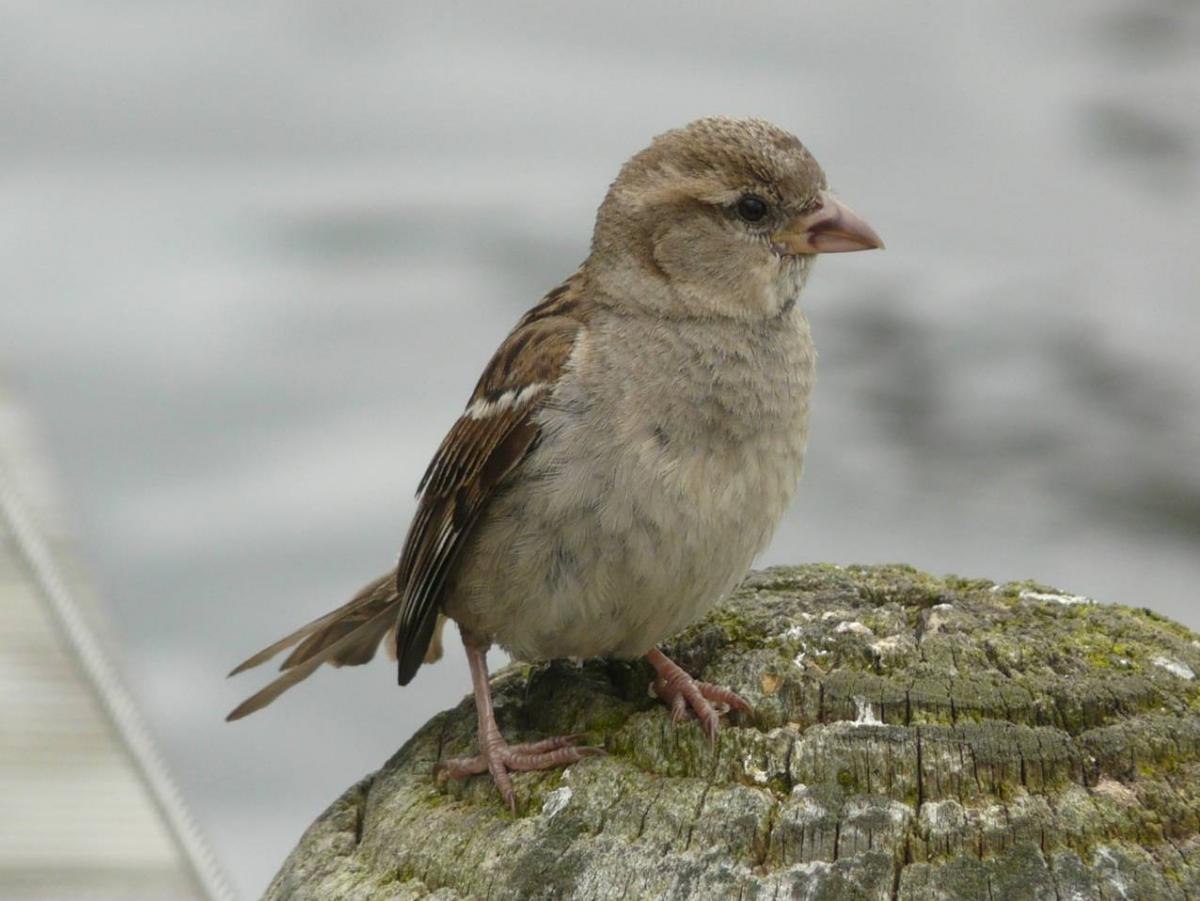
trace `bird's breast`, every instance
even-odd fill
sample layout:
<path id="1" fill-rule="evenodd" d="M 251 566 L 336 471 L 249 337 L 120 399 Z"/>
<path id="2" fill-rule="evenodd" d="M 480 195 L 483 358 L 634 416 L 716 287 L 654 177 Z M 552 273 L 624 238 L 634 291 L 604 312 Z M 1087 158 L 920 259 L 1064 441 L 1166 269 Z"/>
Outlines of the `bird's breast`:
<path id="1" fill-rule="evenodd" d="M 496 639 L 522 657 L 638 655 L 688 625 L 736 584 L 772 535 L 794 491 L 803 460 L 813 357 L 806 324 L 801 320 L 783 334 L 727 334 L 717 330 L 653 324 L 640 331 L 618 322 L 592 329 L 540 419 L 544 436 L 509 492 L 499 499 L 484 528 L 491 536 L 479 544 L 491 564 L 478 568 L 474 606 Z"/>

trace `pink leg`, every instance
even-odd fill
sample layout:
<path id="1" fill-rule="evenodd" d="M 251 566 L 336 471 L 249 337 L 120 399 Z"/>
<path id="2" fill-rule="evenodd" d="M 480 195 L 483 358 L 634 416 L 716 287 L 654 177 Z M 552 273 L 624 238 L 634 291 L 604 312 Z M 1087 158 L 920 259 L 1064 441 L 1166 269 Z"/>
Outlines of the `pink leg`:
<path id="1" fill-rule="evenodd" d="M 592 747 L 577 747 L 573 744 L 580 736 L 560 736 L 521 745 L 508 745 L 496 724 L 487 672 L 486 648 L 475 645 L 463 637 L 471 673 L 478 718 L 479 754 L 473 757 L 455 758 L 440 763 L 438 768 L 449 777 L 458 779 L 488 771 L 508 807 L 515 812 L 515 796 L 509 772 L 548 769 L 573 763 L 586 757 L 604 754 L 603 749 Z"/>
<path id="2" fill-rule="evenodd" d="M 734 709 L 748 712 L 752 710 L 749 704 L 732 690 L 694 679 L 658 649 L 652 649 L 645 657 L 655 669 L 657 676 L 651 687 L 657 696 L 671 708 L 671 721 L 677 724 L 687 714 L 689 707 L 700 721 L 704 730 L 712 742 L 716 741 L 720 715 Z"/>

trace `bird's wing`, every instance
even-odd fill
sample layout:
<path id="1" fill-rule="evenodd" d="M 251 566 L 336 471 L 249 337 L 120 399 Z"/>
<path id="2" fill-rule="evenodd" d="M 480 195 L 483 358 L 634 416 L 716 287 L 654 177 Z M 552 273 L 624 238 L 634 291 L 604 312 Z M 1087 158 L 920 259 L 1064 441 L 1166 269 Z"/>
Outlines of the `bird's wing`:
<path id="1" fill-rule="evenodd" d="M 401 685 L 409 682 L 424 659 L 438 619 L 445 582 L 466 539 L 495 490 L 511 475 L 538 440 L 536 414 L 549 399 L 588 316 L 575 275 L 525 315 L 493 356 L 479 381 L 466 408 L 439 447 L 418 488 L 418 506 L 396 570 L 368 584 L 347 604 L 299 629 L 249 658 L 229 675 L 259 665 L 289 647 L 296 647 L 281 665 L 284 673 L 233 711 L 227 719 L 237 719 L 263 707 L 324 664 L 355 665 L 370 661 L 384 635 L 394 630 Z"/>
<path id="2" fill-rule="evenodd" d="M 553 291 L 518 323 L 487 365 L 462 416 L 454 424 L 431 461 L 418 489 L 418 508 L 401 553 L 396 576 L 396 588 L 401 600 L 396 646 L 400 685 L 410 681 L 424 658 L 441 604 L 443 591 L 455 561 L 489 500 L 536 444 L 540 434 L 536 414 L 550 398 L 586 321 L 586 309 L 573 278 Z"/>

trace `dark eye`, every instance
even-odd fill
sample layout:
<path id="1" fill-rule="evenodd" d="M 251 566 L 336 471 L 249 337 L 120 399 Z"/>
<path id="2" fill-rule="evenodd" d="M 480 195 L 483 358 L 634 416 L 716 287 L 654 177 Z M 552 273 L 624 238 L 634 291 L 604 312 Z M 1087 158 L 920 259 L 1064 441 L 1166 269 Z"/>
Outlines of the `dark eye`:
<path id="1" fill-rule="evenodd" d="M 742 196 L 736 203 L 736 213 L 744 220 L 748 222 L 758 222 L 765 218 L 769 209 L 767 202 L 756 195 L 747 194 Z"/>

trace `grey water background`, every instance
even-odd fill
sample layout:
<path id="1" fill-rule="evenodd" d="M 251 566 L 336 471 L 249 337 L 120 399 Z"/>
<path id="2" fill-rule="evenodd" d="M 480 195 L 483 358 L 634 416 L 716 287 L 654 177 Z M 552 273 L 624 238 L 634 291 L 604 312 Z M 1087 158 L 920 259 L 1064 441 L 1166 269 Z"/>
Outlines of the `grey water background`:
<path id="1" fill-rule="evenodd" d="M 518 316 L 585 256 L 594 209 L 621 161 L 659 131 L 707 113 L 763 115 L 796 131 L 824 164 L 836 189 L 888 240 L 888 251 L 821 259 L 803 299 L 822 354 L 810 456 L 800 497 L 763 561 L 908 562 L 928 569 L 1007 579 L 1031 577 L 1103 600 L 1146 605 L 1200 629 L 1200 306 L 1200 5 L 1170 0 L 1091 0 L 1028 5 L 991 2 L 634 5 L 174 2 L 8 2 L 0 7 L 0 357 L 4 380 L 36 411 L 77 521 L 80 546 L 113 616 L 124 667 L 196 812 L 243 892 L 257 895 L 308 822 L 345 787 L 382 763 L 428 716 L 460 699 L 470 686 L 458 647 L 401 692 L 387 663 L 318 675 L 260 715 L 226 726 L 224 712 L 263 681 L 259 673 L 226 683 L 222 675 L 246 654 L 332 606 L 393 562 L 412 511 L 415 482 L 491 351 Z"/>

